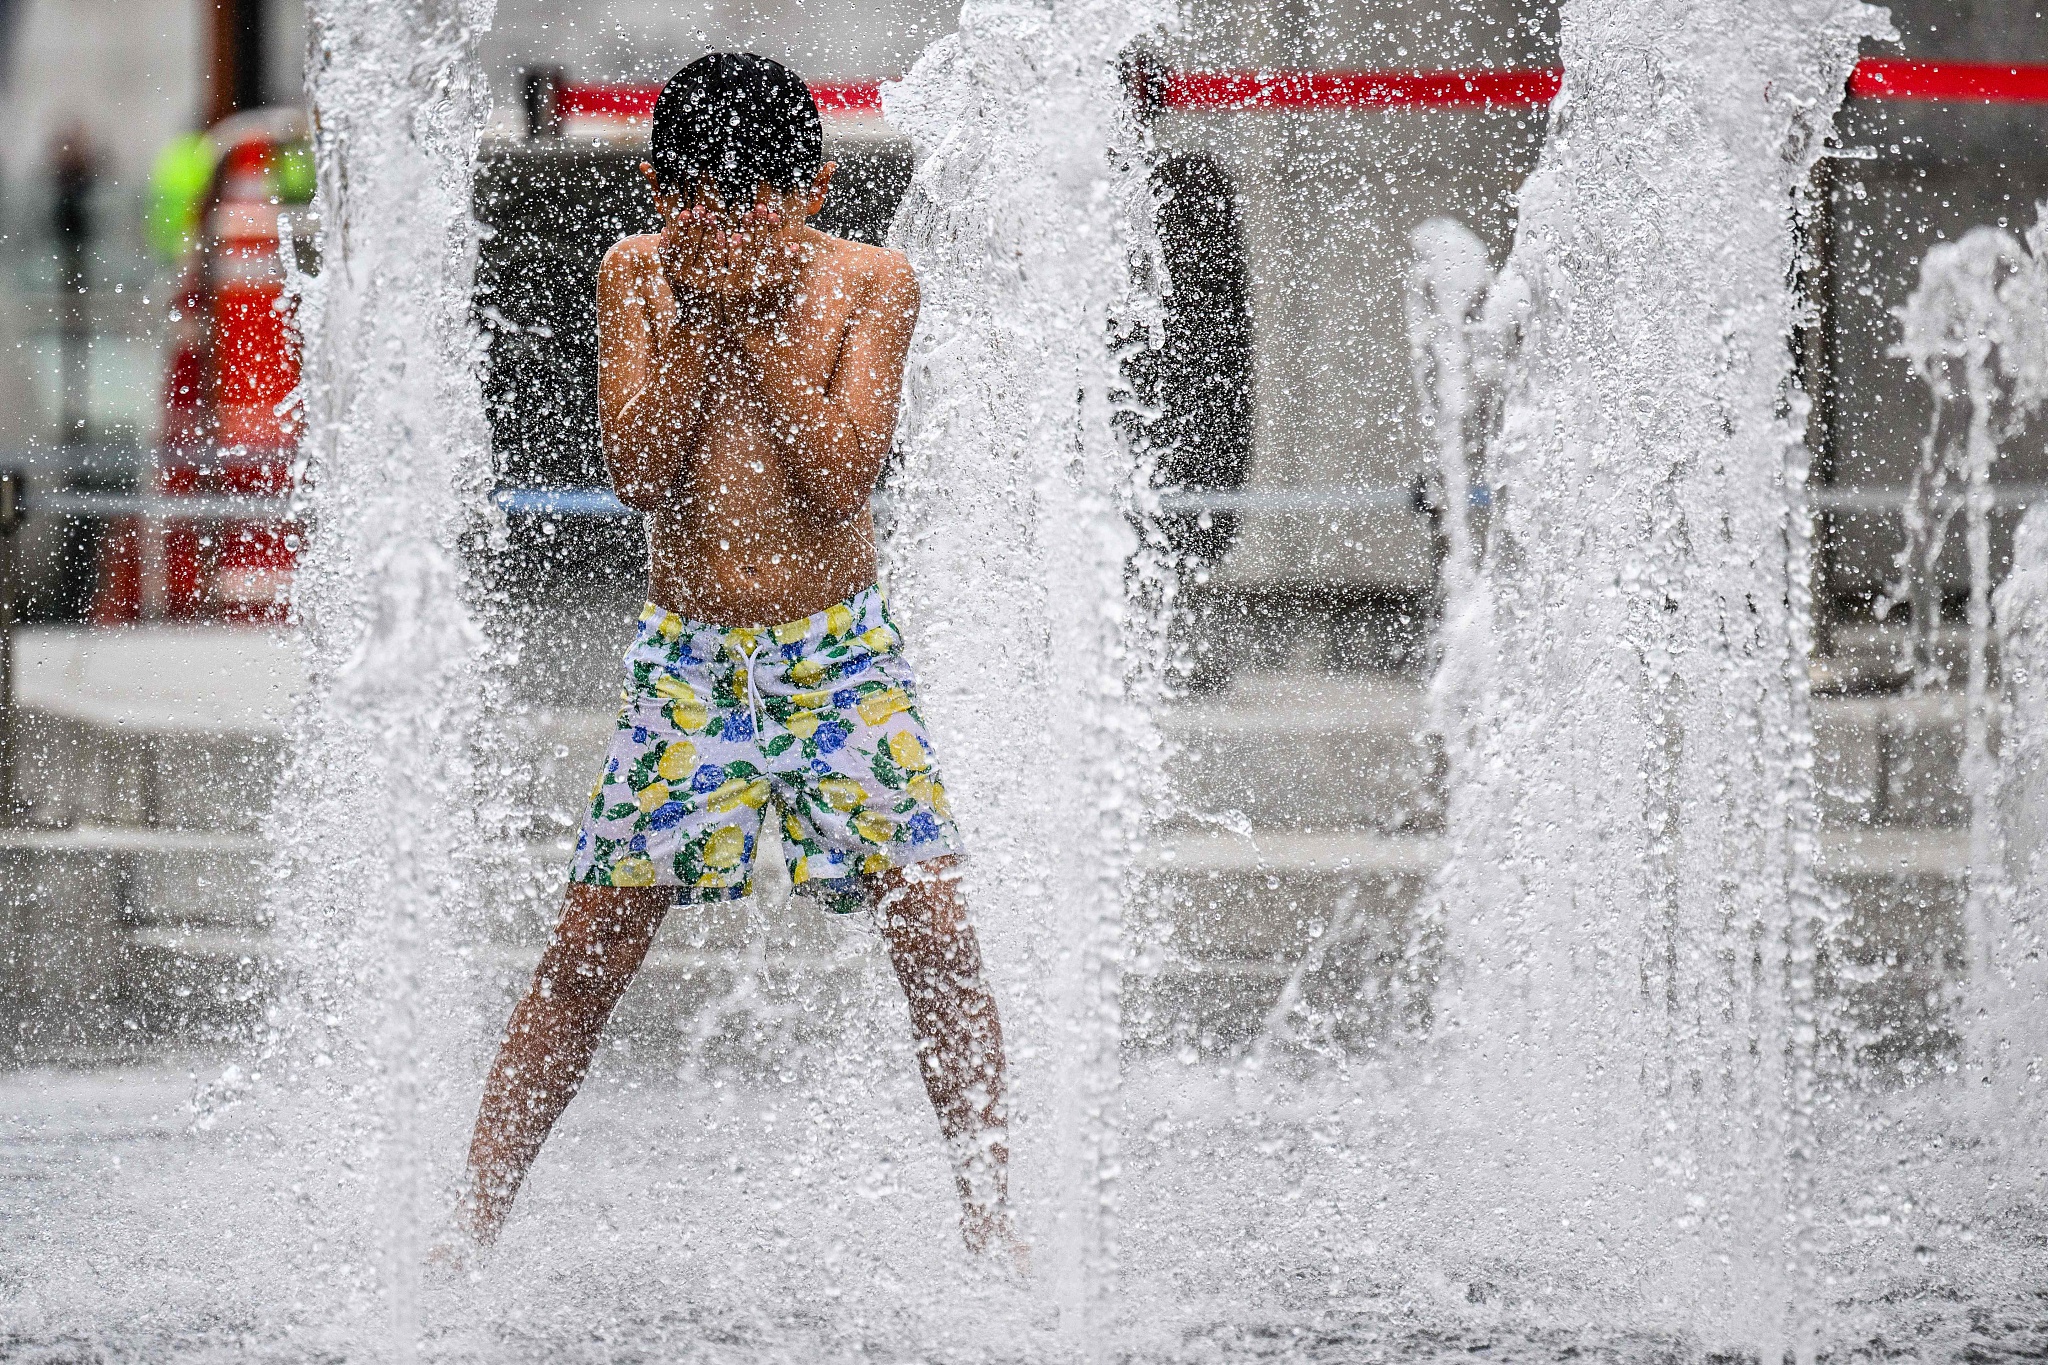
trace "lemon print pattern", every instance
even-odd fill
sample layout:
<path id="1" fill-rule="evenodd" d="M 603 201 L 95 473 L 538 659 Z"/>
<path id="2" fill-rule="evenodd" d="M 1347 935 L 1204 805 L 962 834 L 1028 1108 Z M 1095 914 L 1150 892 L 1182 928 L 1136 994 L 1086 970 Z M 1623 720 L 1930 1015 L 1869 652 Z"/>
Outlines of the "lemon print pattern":
<path id="1" fill-rule="evenodd" d="M 689 620 L 650 603 L 627 652 L 621 714 L 577 837 L 570 879 L 592 885 L 675 887 L 679 901 L 733 899 L 750 893 L 758 838 L 773 823 L 796 890 L 833 911 L 851 911 L 867 904 L 866 879 L 895 867 L 959 854 L 962 849 L 934 752 L 916 705 L 917 684 L 879 590 L 872 588 L 808 618 L 772 626 L 725 628 Z"/>

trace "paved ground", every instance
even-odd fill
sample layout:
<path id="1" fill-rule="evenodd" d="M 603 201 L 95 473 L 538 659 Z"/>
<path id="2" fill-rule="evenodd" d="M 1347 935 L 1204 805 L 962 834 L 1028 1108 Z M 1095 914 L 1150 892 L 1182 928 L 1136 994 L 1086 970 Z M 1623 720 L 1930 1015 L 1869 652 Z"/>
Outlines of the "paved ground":
<path id="1" fill-rule="evenodd" d="M 201 1055 L 142 1070 L 14 1072 L 0 1087 L 0 1361 L 389 1360 L 393 1319 L 416 1324 L 421 1359 L 443 1361 L 1129 1361 L 1678 1360 L 1741 1344 L 1739 1323 L 1698 1321 L 1622 1288 L 1631 1268 L 1527 1221 L 1544 1205 L 1539 1194 L 1479 1208 L 1460 1179 L 1475 1174 L 1468 1139 L 1417 1093 L 1376 1087 L 1361 1075 L 1279 1087 L 1213 1068 L 1136 1069 L 1127 1082 L 1117 1289 L 1090 1321 L 1076 1314 L 1047 1194 L 1056 1174 L 1040 1132 L 1020 1135 L 1020 1183 L 1039 1257 L 1038 1274 L 1020 1287 L 972 1266 L 953 1242 L 945 1172 L 901 1049 L 884 1038 L 872 1054 L 784 1083 L 684 1077 L 609 1055 L 543 1158 L 506 1240 L 473 1281 L 429 1276 L 409 1309 L 383 1294 L 385 1258 L 412 1208 L 431 1236 L 468 1096 L 427 1102 L 423 1179 L 411 1197 L 379 1190 L 390 1164 L 350 1141 L 347 1106 L 311 1120 L 259 1086 L 241 1106 L 215 1113 L 190 1102 L 222 1063 Z M 1817 1344 L 1826 1358 L 2000 1359 L 2039 1355 L 2048 1319 L 2037 1295 L 2042 1222 L 2020 1203 L 1984 1198 L 1982 1162 L 1928 1163 L 1930 1105 L 1894 1107 L 1882 1162 L 1845 1152 L 1826 1188 Z M 1906 1237 L 1869 1204 L 1855 1220 L 1844 1191 L 1878 1189 L 1888 1178 L 1940 1212 Z M 1673 1232 L 1657 1244 L 1682 1266 L 1693 1239 Z"/>

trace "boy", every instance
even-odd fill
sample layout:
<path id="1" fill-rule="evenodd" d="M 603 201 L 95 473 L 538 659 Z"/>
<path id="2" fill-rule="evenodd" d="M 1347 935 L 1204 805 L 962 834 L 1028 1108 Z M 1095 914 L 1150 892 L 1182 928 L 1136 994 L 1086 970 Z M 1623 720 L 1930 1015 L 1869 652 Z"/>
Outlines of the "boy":
<path id="1" fill-rule="evenodd" d="M 655 107 L 647 178 L 662 230 L 616 243 L 598 274 L 601 427 L 607 470 L 620 499 L 646 515 L 651 597 L 628 653 L 624 708 L 579 835 L 561 917 L 488 1077 L 471 1147 L 465 1221 L 479 1244 L 493 1241 L 544 1138 L 579 1086 L 608 1016 L 640 963 L 669 907 L 748 895 L 761 822 L 777 819 L 796 891 L 840 912 L 874 906 L 908 1005 L 924 1082 L 953 1156 L 967 1245 L 976 1252 L 1008 1244 L 1004 1059 L 999 1023 L 956 881 L 957 834 L 914 701 L 917 687 L 878 589 L 869 496 L 889 448 L 919 293 L 908 263 L 896 252 L 835 239 L 808 226 L 831 182 L 818 112 L 805 84 L 776 61 L 716 52 L 688 65 L 666 84 Z"/>

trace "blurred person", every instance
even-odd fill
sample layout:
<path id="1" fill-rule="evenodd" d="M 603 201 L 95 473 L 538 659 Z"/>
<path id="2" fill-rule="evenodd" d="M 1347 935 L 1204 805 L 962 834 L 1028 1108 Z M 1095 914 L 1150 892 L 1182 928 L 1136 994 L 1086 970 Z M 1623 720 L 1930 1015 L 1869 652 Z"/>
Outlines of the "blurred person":
<path id="1" fill-rule="evenodd" d="M 795 891 L 831 912 L 874 911 L 908 1004 L 922 1079 L 951 1152 L 968 1248 L 1024 1258 L 1007 1210 L 1005 1063 L 999 1019 L 956 877 L 960 842 L 916 701 L 917 684 L 879 588 L 869 498 L 889 449 L 919 294 L 909 263 L 897 252 L 834 238 L 810 227 L 831 182 L 818 111 L 804 82 L 774 60 L 716 52 L 688 65 L 666 84 L 655 107 L 647 179 L 662 230 L 617 242 L 599 269 L 600 409 L 606 467 L 619 498 L 645 514 L 650 548 L 650 596 L 625 659 L 624 708 L 579 833 L 560 919 L 488 1076 L 470 1150 L 463 1222 L 478 1245 L 492 1242 L 548 1132 L 579 1087 L 605 1024 L 672 904 L 695 905 L 747 896 L 763 821 L 776 820 Z"/>
<path id="2" fill-rule="evenodd" d="M 17 452 L 43 436 L 41 401 L 30 365 L 25 364 L 27 327 L 23 302 L 11 280 L 0 276 L 0 449 Z M 13 57 L 21 7 L 17 0 L 0 0 L 0 93 L 8 90 L 13 77 Z M 0 238 L 0 246 L 8 245 L 5 238 Z"/>
<path id="3" fill-rule="evenodd" d="M 52 235 L 58 250 L 58 284 L 63 301 L 59 325 L 60 357 L 60 440 L 69 445 L 88 441 L 91 321 L 89 314 L 87 263 L 95 230 L 91 199 L 98 172 L 98 161 L 84 127 L 74 123 L 53 142 L 49 165 Z"/>

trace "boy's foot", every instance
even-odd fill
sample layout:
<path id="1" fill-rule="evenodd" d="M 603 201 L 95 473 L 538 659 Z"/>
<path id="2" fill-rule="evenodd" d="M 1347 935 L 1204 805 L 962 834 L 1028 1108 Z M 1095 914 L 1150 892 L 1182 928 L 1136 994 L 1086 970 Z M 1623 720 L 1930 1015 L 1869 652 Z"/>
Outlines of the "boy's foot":
<path id="1" fill-rule="evenodd" d="M 1020 1280 L 1029 1280 L 1031 1268 L 1031 1246 L 1016 1236 L 1007 1207 L 999 1206 L 993 1209 L 971 1208 L 963 1211 L 961 1226 L 963 1238 L 970 1252 L 1006 1268 Z"/>
<path id="2" fill-rule="evenodd" d="M 443 1224 L 426 1252 L 424 1263 L 430 1276 L 456 1281 L 474 1282 L 478 1279 L 495 1238 L 483 1236 L 474 1204 L 466 1198 L 456 1206 L 447 1222 Z"/>
<path id="3" fill-rule="evenodd" d="M 447 1230 L 430 1245 L 424 1257 L 424 1269 L 428 1280 L 446 1285 L 472 1283 L 480 1278 L 484 1250 L 460 1232 Z"/>

